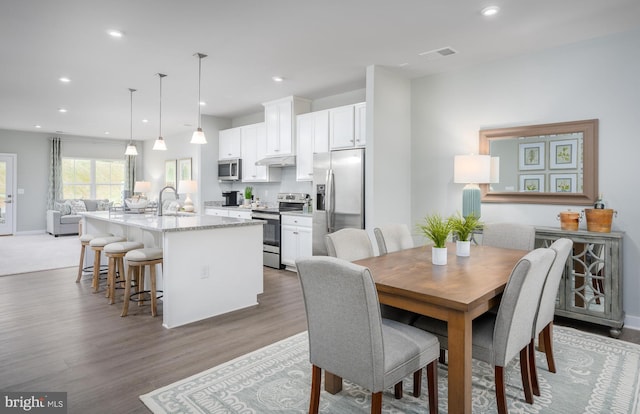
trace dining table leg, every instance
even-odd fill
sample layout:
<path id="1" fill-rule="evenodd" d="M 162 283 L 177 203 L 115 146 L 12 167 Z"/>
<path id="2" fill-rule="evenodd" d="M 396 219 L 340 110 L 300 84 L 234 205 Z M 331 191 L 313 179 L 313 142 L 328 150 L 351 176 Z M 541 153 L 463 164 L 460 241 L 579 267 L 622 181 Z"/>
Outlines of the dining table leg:
<path id="1" fill-rule="evenodd" d="M 467 312 L 457 311 L 450 311 L 450 315 L 448 321 L 448 413 L 453 414 L 472 413 L 472 320 L 471 315 Z"/>

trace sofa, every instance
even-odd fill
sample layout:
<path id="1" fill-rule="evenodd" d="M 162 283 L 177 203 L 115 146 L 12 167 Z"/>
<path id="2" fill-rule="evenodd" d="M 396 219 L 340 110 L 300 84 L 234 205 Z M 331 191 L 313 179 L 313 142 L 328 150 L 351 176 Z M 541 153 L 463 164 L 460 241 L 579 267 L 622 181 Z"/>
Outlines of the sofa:
<path id="1" fill-rule="evenodd" d="M 62 200 L 55 202 L 54 209 L 47 210 L 46 225 L 46 232 L 56 237 L 63 235 L 75 235 L 79 234 L 79 223 L 82 217 L 79 213 L 87 211 L 93 211 L 108 210 L 112 204 L 107 199 L 101 200 L 83 199 L 77 200 Z"/>

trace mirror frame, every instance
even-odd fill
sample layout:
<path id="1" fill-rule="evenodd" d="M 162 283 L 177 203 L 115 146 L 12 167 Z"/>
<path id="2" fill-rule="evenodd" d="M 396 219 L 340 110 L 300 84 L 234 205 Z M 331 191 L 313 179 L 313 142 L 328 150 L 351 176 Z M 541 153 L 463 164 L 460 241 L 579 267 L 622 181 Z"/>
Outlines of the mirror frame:
<path id="1" fill-rule="evenodd" d="M 548 192 L 540 193 L 516 192 L 489 192 L 489 184 L 481 184 L 481 201 L 485 203 L 517 203 L 540 204 L 593 205 L 598 197 L 598 119 L 514 127 L 484 130 L 480 130 L 479 154 L 490 155 L 490 141 L 518 137 L 531 137 L 535 136 L 581 132 L 583 133 L 583 193 L 552 193 Z"/>

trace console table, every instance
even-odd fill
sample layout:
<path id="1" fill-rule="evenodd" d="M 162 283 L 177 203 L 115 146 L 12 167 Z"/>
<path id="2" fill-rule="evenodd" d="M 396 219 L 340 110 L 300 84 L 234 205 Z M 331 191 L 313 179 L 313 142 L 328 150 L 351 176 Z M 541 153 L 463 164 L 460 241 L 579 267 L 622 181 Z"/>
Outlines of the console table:
<path id="1" fill-rule="evenodd" d="M 567 262 L 562 280 L 560 284 L 555 314 L 561 316 L 598 324 L 610 327 L 610 335 L 615 338 L 619 337 L 624 321 L 624 312 L 622 306 L 622 245 L 624 233 L 620 232 L 603 233 L 599 232 L 590 232 L 585 230 L 569 231 L 551 227 L 536 227 L 536 247 L 548 247 L 556 240 L 560 238 L 570 238 L 573 242 L 573 251 Z"/>

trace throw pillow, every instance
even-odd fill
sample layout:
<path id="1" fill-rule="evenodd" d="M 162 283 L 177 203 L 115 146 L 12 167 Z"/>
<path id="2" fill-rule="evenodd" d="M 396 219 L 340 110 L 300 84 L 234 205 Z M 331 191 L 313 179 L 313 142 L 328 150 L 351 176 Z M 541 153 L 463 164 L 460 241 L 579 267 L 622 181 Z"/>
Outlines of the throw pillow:
<path id="1" fill-rule="evenodd" d="M 106 211 L 110 209 L 113 205 L 113 202 L 109 202 L 108 200 L 98 200 L 97 203 L 97 211 Z"/>
<path id="2" fill-rule="evenodd" d="M 80 200 L 74 200 L 73 202 L 72 200 L 71 214 L 77 214 L 80 212 L 86 212 L 87 210 L 84 201 Z"/>
<path id="3" fill-rule="evenodd" d="M 54 205 L 54 209 L 61 213 L 61 215 L 67 215 L 71 214 L 71 205 L 66 203 L 67 202 L 55 202 Z"/>

